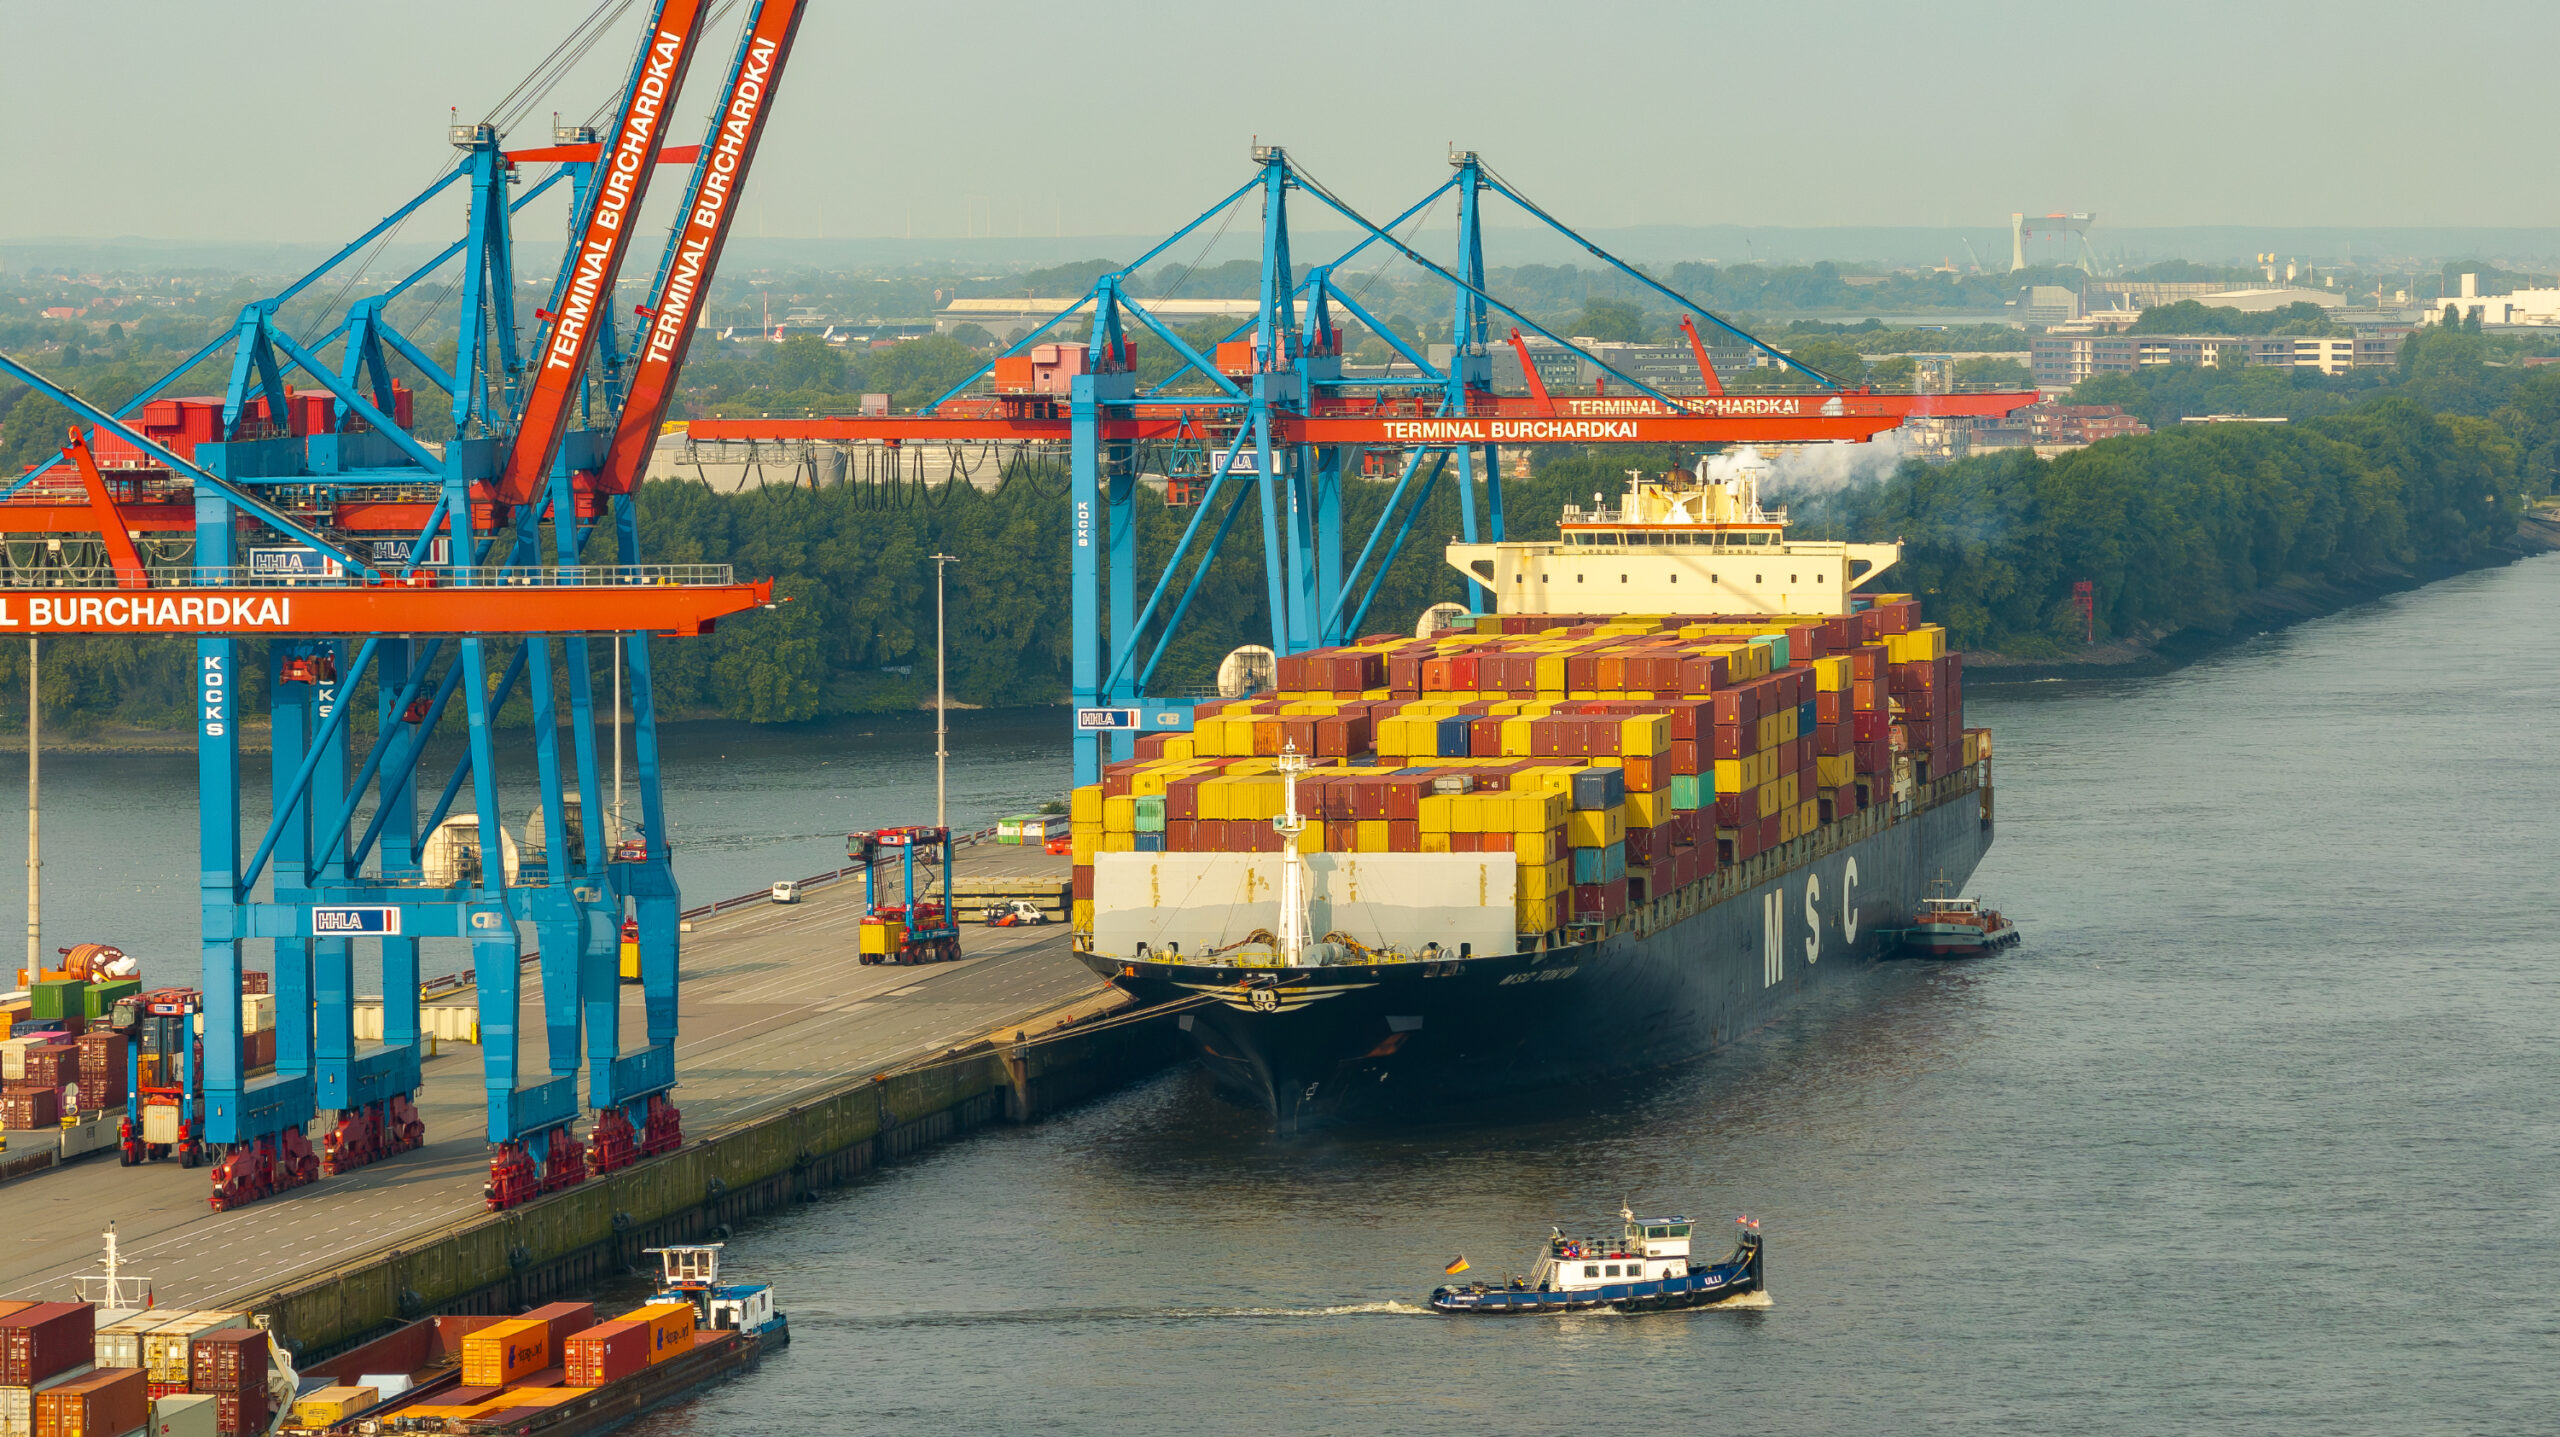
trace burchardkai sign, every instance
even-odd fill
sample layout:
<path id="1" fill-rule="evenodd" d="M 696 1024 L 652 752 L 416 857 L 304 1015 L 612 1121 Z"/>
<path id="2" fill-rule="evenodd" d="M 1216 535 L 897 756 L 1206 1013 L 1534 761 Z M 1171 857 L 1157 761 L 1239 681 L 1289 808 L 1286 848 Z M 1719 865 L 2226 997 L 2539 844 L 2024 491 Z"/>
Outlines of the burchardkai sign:
<path id="1" fill-rule="evenodd" d="M 645 584 L 526 588 L 503 585 L 447 587 L 431 583 L 364 585 L 285 592 L 208 589 L 57 591 L 0 589 L 0 635 L 154 633 L 218 638 L 284 634 L 463 634 L 497 632 L 690 634 L 708 633 L 716 619 L 771 602 L 770 581 L 716 584 Z"/>
<path id="2" fill-rule="evenodd" d="M 208 596 L 109 595 L 0 595 L 0 629 L 94 633 L 126 629 L 144 632 L 199 630 L 207 632 L 294 632 L 293 596 Z"/>

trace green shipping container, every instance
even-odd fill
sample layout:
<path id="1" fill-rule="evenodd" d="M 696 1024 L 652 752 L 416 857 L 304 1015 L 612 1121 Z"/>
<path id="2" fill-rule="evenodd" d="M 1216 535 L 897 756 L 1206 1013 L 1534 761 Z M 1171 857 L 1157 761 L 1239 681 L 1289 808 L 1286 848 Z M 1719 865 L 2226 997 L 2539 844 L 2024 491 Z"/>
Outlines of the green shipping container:
<path id="1" fill-rule="evenodd" d="M 1754 644 L 1767 646 L 1771 649 L 1770 662 L 1773 671 L 1790 667 L 1789 637 L 1783 634 L 1755 636 L 1749 641 Z"/>
<path id="2" fill-rule="evenodd" d="M 1674 775 L 1670 779 L 1671 807 L 1676 811 L 1696 810 L 1707 806 L 1714 799 L 1712 775 Z"/>
<path id="3" fill-rule="evenodd" d="M 140 989 L 139 979 L 119 979 L 88 985 L 83 1000 L 85 1018 L 94 1021 L 110 1018 L 114 1004 L 125 998 L 138 996 Z"/>
<path id="4" fill-rule="evenodd" d="M 32 1018 L 39 1022 L 86 1016 L 82 1008 L 85 985 L 77 980 L 56 979 L 38 982 L 31 992 Z"/>
<path id="5" fill-rule="evenodd" d="M 1134 807 L 1134 831 L 1144 833 L 1161 832 L 1165 830 L 1165 802 L 1162 794 L 1136 796 Z"/>

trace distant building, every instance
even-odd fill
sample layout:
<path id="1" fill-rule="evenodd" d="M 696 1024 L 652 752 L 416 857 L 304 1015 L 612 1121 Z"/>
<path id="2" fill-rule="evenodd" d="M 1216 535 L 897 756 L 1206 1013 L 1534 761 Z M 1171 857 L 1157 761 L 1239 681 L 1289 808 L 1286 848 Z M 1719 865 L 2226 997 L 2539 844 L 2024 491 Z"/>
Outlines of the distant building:
<path id="1" fill-rule="evenodd" d="M 2560 289 L 2524 289 L 2487 297 L 2477 294 L 2478 275 L 2467 272 L 2459 277 L 2459 293 L 2423 310 L 2422 323 L 2441 323 L 2446 307 L 2454 310 L 2458 319 L 2468 320 L 2476 316 L 2483 326 L 2544 326 L 2560 324 Z"/>
<path id="2" fill-rule="evenodd" d="M 2369 341 L 2362 334 L 2347 337 L 2114 334 L 2044 334 L 2031 339 L 2031 369 L 2038 387 L 2058 391 L 2100 374 L 2136 372 L 2140 368 L 2181 364 L 2216 366 L 2229 362 L 2318 369 L 2329 374 L 2342 373 L 2359 365 L 2387 365 L 2396 359 L 2399 335 L 2377 328 Z"/>
<path id="3" fill-rule="evenodd" d="M 1975 421 L 1969 436 L 1972 453 L 2028 447 L 2044 457 L 2075 451 L 2105 439 L 2149 434 L 2150 430 L 2141 420 L 2112 405 L 2063 405 L 2047 403 L 2024 407 L 1999 422 Z"/>

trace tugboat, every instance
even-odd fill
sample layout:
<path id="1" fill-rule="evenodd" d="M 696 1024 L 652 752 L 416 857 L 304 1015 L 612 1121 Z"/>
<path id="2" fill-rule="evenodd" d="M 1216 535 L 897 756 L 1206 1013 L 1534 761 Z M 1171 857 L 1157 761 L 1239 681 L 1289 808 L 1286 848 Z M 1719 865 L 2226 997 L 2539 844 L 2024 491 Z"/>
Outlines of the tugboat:
<path id="1" fill-rule="evenodd" d="M 1951 884 L 1943 878 L 1934 881 L 1912 926 L 1898 931 L 1899 945 L 1904 953 L 1932 957 L 1975 957 L 2022 942 L 2020 930 L 1996 910 L 1983 907 L 1977 898 L 1954 895 Z"/>
<path id="2" fill-rule="evenodd" d="M 1764 1288 L 1762 1240 L 1757 1221 L 1741 1217 L 1736 1249 L 1720 1263 L 1697 1263 L 1689 1257 L 1693 1224 L 1687 1217 L 1639 1218 L 1622 1206 L 1623 1237 L 1574 1239 L 1554 1228 L 1530 1275 L 1497 1285 L 1482 1282 L 1436 1289 L 1429 1298 L 1432 1311 L 1445 1315 L 1515 1316 L 1611 1309 L 1628 1313 L 1706 1307 Z M 1462 1257 L 1448 1271 L 1465 1270 Z"/>

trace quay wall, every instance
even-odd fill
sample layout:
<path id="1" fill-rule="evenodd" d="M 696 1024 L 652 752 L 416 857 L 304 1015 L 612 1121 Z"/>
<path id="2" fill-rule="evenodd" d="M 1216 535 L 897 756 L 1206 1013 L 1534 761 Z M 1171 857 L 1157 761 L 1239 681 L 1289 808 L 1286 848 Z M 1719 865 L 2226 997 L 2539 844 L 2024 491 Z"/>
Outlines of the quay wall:
<path id="1" fill-rule="evenodd" d="M 724 1238 L 731 1223 L 781 1209 L 958 1135 L 995 1123 L 1033 1121 L 1171 1065 L 1187 1055 L 1172 1015 L 1126 1016 L 1057 1032 L 1037 1020 L 1010 1037 L 1042 1035 L 843 1085 L 776 1114 L 727 1128 L 670 1153 L 511 1210 L 464 1220 L 425 1240 L 373 1254 L 281 1289 L 251 1289 L 212 1306 L 255 1311 L 306 1362 L 346 1349 L 400 1323 L 431 1314 L 511 1314 L 551 1300 L 594 1291 L 627 1268 L 644 1265 L 647 1247 Z"/>

